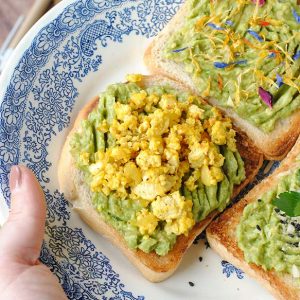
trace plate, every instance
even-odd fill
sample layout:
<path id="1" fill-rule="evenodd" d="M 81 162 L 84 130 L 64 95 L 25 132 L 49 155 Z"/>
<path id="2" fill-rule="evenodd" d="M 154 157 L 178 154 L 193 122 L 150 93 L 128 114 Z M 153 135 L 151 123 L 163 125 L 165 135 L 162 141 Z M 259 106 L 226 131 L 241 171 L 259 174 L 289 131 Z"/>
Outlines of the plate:
<path id="1" fill-rule="evenodd" d="M 42 185 L 48 204 L 45 238 L 40 258 L 58 277 L 69 299 L 232 299 L 272 299 L 270 295 L 254 281 L 228 262 L 224 261 L 210 249 L 204 235 L 200 236 L 188 251 L 176 273 L 169 279 L 161 283 L 153 284 L 145 280 L 117 249 L 86 226 L 72 210 L 58 189 L 56 169 L 61 147 L 77 114 L 86 102 L 101 91 L 110 83 L 122 81 L 128 73 L 147 73 L 143 63 L 143 54 L 150 41 L 169 21 L 183 2 L 182 0 L 97 0 L 64 1 L 54 8 L 35 25 L 20 43 L 7 65 L 0 80 L 1 119 L 0 126 L 0 173 L 1 195 L 0 205 L 2 223 L 7 214 L 9 203 L 8 174 L 12 165 L 20 163 L 28 166 L 32 169 Z M 271 165 L 266 162 L 255 181 L 260 181 L 269 171 Z M 276 164 L 271 166 L 271 171 L 275 168 Z"/>

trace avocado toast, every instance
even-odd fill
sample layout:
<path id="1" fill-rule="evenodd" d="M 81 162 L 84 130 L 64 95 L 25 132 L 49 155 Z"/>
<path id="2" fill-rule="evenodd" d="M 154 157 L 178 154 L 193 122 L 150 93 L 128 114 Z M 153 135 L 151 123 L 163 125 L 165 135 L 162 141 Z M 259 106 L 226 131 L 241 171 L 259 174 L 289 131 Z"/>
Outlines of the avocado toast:
<path id="1" fill-rule="evenodd" d="M 271 0 L 261 1 L 238 1 L 234 0 L 222 1 L 196 0 L 187 0 L 172 20 L 151 44 L 145 54 L 145 63 L 153 73 L 160 73 L 175 79 L 183 83 L 196 93 L 207 99 L 208 102 L 220 108 L 224 113 L 232 118 L 235 125 L 245 132 L 253 142 L 264 154 L 267 159 L 282 159 L 288 152 L 295 142 L 300 132 L 300 76 L 300 8 L 296 0 L 280 1 Z"/>
<path id="2" fill-rule="evenodd" d="M 275 200 L 285 195 L 291 195 L 291 191 L 300 192 L 300 138 L 291 151 L 278 169 L 249 192 L 245 197 L 210 224 L 206 231 L 208 240 L 211 246 L 215 250 L 225 259 L 241 269 L 257 280 L 263 285 L 278 299 L 288 299 L 295 300 L 300 298 L 300 215 L 290 215 L 277 207 Z M 283 201 L 287 204 L 287 197 Z"/>
<path id="3" fill-rule="evenodd" d="M 83 220 L 95 230 L 115 244 L 142 273 L 149 280 L 155 282 L 162 281 L 171 275 L 178 266 L 184 254 L 193 241 L 242 188 L 253 179 L 261 166 L 263 157 L 242 133 L 235 133 L 229 119 L 222 116 L 220 112 L 192 94 L 178 83 L 161 76 L 150 76 L 132 75 L 127 83 L 111 85 L 106 91 L 86 105 L 79 114 L 62 150 L 58 171 L 60 189 L 78 212 Z M 127 138 L 135 131 L 137 137 Z"/>

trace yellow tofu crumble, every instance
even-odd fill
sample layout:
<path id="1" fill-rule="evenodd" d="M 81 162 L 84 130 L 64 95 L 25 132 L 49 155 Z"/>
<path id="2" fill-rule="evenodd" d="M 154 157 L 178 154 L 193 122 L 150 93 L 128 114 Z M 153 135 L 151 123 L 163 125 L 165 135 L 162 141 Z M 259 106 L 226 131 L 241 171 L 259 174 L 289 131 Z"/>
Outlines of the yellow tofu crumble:
<path id="1" fill-rule="evenodd" d="M 183 184 L 191 191 L 195 190 L 199 181 L 206 186 L 213 186 L 224 179 L 222 168 L 224 161 L 224 156 L 220 153 L 218 145 L 227 145 L 231 151 L 236 151 L 235 132 L 232 128 L 231 120 L 223 117 L 216 108 L 212 108 L 212 114 L 208 119 L 203 117 L 204 111 L 194 103 L 202 100 L 191 96 L 186 102 L 180 102 L 175 94 L 164 94 L 159 96 L 154 93 L 148 94 L 145 89 L 131 94 L 126 104 L 118 102 L 114 104 L 115 117 L 109 123 L 106 119 L 95 129 L 102 133 L 109 134 L 115 141 L 115 145 L 103 151 L 98 151 L 95 156 L 95 162 L 88 167 L 92 178 L 90 185 L 92 192 L 101 192 L 106 195 L 114 193 L 122 200 L 128 198 L 141 200 L 145 202 L 145 208 L 138 212 L 134 221 L 141 234 L 147 236 L 154 232 L 160 221 L 166 221 L 164 229 L 168 233 L 173 233 L 177 235 L 188 233 L 195 223 L 192 212 L 193 202 L 180 195 L 179 191 Z M 135 83 L 142 80 L 142 74 L 127 75 L 127 81 Z M 89 164 L 89 157 L 82 152 L 82 160 Z"/>

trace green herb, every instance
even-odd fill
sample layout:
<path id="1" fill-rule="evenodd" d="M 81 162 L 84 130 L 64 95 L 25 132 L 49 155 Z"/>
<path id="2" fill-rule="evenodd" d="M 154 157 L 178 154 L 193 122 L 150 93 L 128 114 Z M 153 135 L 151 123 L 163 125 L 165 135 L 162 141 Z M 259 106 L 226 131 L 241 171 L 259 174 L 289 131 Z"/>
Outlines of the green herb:
<path id="1" fill-rule="evenodd" d="M 272 204 L 276 206 L 287 215 L 291 217 L 295 217 L 300 216 L 300 193 L 293 191 L 289 191 L 291 192 L 286 192 L 279 194 L 278 198 L 275 198 L 272 202 Z"/>

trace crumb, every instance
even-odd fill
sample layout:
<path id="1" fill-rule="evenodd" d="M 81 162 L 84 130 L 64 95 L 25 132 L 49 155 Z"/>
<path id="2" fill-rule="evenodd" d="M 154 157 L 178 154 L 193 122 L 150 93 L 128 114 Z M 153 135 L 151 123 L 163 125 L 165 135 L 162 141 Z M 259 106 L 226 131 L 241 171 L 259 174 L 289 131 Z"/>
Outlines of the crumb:
<path id="1" fill-rule="evenodd" d="M 193 282 L 189 281 L 189 284 L 192 288 L 195 284 Z"/>

